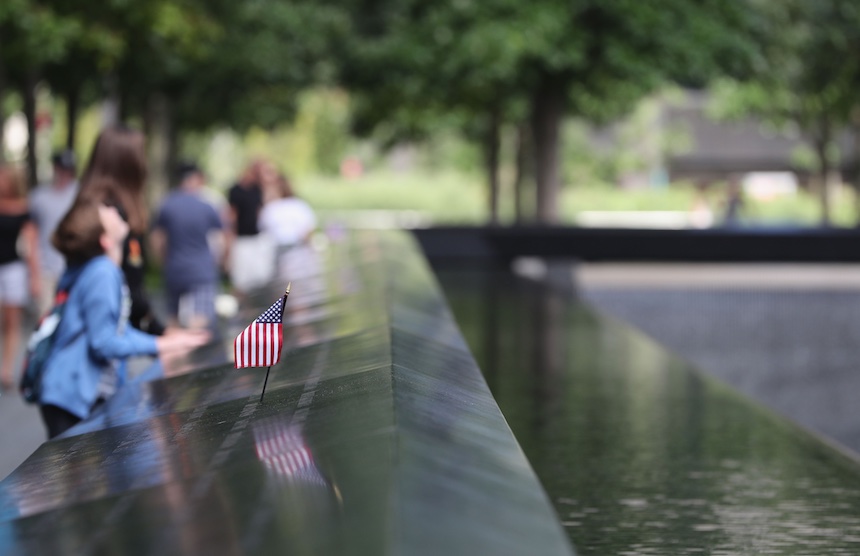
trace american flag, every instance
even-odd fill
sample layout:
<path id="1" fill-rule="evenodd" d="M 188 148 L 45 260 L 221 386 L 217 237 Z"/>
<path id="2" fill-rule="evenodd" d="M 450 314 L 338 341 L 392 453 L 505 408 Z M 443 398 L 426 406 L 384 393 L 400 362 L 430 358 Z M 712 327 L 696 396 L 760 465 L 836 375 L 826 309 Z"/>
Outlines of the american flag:
<path id="1" fill-rule="evenodd" d="M 237 336 L 234 342 L 234 348 L 235 368 L 272 366 L 280 360 L 283 341 L 283 335 L 282 322 L 284 302 L 287 296 L 285 294 Z"/>

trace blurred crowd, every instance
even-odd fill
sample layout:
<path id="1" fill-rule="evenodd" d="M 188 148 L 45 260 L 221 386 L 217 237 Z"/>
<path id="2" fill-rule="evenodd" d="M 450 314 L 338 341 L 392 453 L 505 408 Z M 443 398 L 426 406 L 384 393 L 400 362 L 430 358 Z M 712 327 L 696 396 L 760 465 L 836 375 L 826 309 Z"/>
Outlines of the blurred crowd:
<path id="1" fill-rule="evenodd" d="M 267 160 L 253 160 L 240 173 L 225 197 L 209 187 L 205 173 L 193 161 L 182 162 L 176 170 L 176 186 L 151 212 L 146 200 L 147 167 L 144 135 L 138 130 L 116 125 L 101 132 L 81 173 L 72 150 L 58 151 L 52 158 L 52 180 L 27 192 L 23 170 L 11 164 L 0 164 L 0 352 L 0 385 L 5 393 L 17 388 L 22 375 L 32 371 L 38 341 L 47 346 L 39 368 L 40 382 L 35 398 L 51 438 L 89 416 L 126 382 L 125 359 L 144 354 L 163 358 L 197 348 L 217 334 L 216 300 L 226 294 L 241 300 L 250 292 L 273 280 L 278 256 L 309 241 L 318 224 L 313 209 L 296 195 L 288 178 Z M 144 283 L 153 258 L 161 265 L 164 303 L 153 303 Z M 28 308 L 43 316 L 34 334 L 25 337 L 23 329 Z"/>

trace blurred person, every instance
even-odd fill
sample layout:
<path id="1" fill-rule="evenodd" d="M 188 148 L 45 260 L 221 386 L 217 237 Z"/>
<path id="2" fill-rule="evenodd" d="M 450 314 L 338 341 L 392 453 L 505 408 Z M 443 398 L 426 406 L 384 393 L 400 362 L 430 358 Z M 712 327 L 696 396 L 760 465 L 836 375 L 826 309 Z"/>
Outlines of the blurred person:
<path id="1" fill-rule="evenodd" d="M 218 289 L 218 264 L 212 248 L 212 232 L 222 232 L 222 223 L 216 210 L 204 199 L 203 194 L 206 184 L 204 175 L 195 163 L 185 163 L 180 168 L 180 186 L 165 199 L 155 220 L 151 239 L 154 253 L 164 262 L 163 270 L 168 297 L 168 309 L 172 323 L 194 328 L 213 327 L 215 319 L 215 299 Z"/>
<path id="2" fill-rule="evenodd" d="M 269 235 L 281 251 L 288 248 L 307 242 L 317 227 L 316 215 L 308 203 L 296 196 L 288 179 L 282 174 L 277 174 L 272 187 L 271 200 L 264 205 L 260 213 L 259 226 L 261 231 Z"/>
<path id="3" fill-rule="evenodd" d="M 280 198 L 280 187 L 278 184 L 279 173 L 273 165 L 267 161 L 258 161 L 258 172 L 259 182 L 261 189 L 263 206 L 275 198 Z"/>
<path id="4" fill-rule="evenodd" d="M 51 238 L 59 222 L 71 206 L 78 192 L 78 184 L 76 176 L 76 158 L 74 152 L 69 149 L 57 152 L 52 156 L 53 170 L 52 182 L 38 187 L 30 194 L 30 213 L 38 231 L 41 278 L 42 282 L 41 293 L 38 303 L 39 315 L 43 314 L 50 308 L 59 278 L 64 270 L 65 264 L 63 257 L 52 245 Z"/>
<path id="5" fill-rule="evenodd" d="M 707 194 L 707 183 L 703 181 L 697 184 L 694 198 L 689 215 L 689 224 L 695 228 L 707 228 L 713 225 L 714 217 Z"/>
<path id="6" fill-rule="evenodd" d="M 349 180 L 356 180 L 362 177 L 364 173 L 364 168 L 360 159 L 354 156 L 350 156 L 343 159 L 340 166 L 340 173 L 342 178 Z"/>
<path id="7" fill-rule="evenodd" d="M 144 287 L 144 279 L 147 267 L 147 256 L 144 239 L 148 226 L 148 213 L 144 196 L 144 189 L 147 176 L 147 168 L 144 136 L 141 132 L 125 126 L 119 125 L 102 130 L 97 139 L 82 177 L 79 190 L 78 199 L 86 199 L 116 204 L 119 211 L 130 227 L 123 250 L 122 268 L 131 296 L 130 322 L 135 328 L 151 334 L 162 335 L 166 329 L 154 312 Z"/>
<path id="8" fill-rule="evenodd" d="M 0 332 L 2 336 L 2 361 L 0 365 L 0 386 L 4 390 L 12 390 L 17 379 L 14 367 L 21 343 L 21 331 L 23 310 L 30 298 L 38 299 L 40 292 L 40 274 L 38 248 L 38 233 L 31 219 L 27 198 L 24 191 L 24 180 L 20 170 L 8 165 L 0 165 Z"/>
<path id="9" fill-rule="evenodd" d="M 59 224 L 53 238 L 54 245 L 65 257 L 67 268 L 60 280 L 60 285 L 68 294 L 64 311 L 55 332 L 55 340 L 43 371 L 39 401 L 40 411 L 50 439 L 64 432 L 90 415 L 93 410 L 116 393 L 126 380 L 125 361 L 130 356 L 149 355 L 163 357 L 198 347 L 208 341 L 207 333 L 187 331 L 173 331 L 162 336 L 148 334 L 131 327 L 128 320 L 129 295 L 120 266 L 129 226 L 116 208 L 91 199 L 82 198 L 77 200 Z"/>
<path id="10" fill-rule="evenodd" d="M 262 161 L 254 161 L 245 170 L 239 180 L 228 192 L 229 213 L 228 218 L 227 252 L 230 280 L 234 291 L 240 295 L 263 285 L 272 278 L 274 271 L 274 251 L 271 240 L 264 234 L 259 233 L 258 220 L 263 204 L 263 191 L 261 179 L 268 176 L 270 166 Z"/>
<path id="11" fill-rule="evenodd" d="M 727 226 L 736 226 L 741 223 L 741 219 L 745 206 L 742 183 L 740 177 L 736 175 L 731 175 L 728 181 L 725 200 L 723 204 L 723 216 L 722 225 Z"/>
<path id="12" fill-rule="evenodd" d="M 210 183 L 205 179 L 206 183 L 200 193 L 201 198 L 210 205 L 211 205 L 219 216 L 219 218 L 229 210 L 229 206 L 224 193 L 212 187 Z"/>

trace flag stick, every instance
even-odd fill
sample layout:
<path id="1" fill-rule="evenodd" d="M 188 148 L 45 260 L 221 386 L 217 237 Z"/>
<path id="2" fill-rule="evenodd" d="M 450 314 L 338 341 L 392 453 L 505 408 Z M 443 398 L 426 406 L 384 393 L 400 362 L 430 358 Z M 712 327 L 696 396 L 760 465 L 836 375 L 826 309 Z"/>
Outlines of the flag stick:
<path id="1" fill-rule="evenodd" d="M 261 394 L 260 403 L 262 403 L 267 383 L 269 376 L 269 374 L 271 367 L 270 365 L 267 369 L 267 371 L 264 383 L 263 389 Z"/>
<path id="2" fill-rule="evenodd" d="M 281 322 L 283 327 L 283 316 L 287 299 L 290 292 L 291 282 L 289 282 L 282 300 L 281 315 Z M 261 394 L 260 402 L 262 404 L 271 368 L 271 366 L 268 366 L 263 388 Z"/>

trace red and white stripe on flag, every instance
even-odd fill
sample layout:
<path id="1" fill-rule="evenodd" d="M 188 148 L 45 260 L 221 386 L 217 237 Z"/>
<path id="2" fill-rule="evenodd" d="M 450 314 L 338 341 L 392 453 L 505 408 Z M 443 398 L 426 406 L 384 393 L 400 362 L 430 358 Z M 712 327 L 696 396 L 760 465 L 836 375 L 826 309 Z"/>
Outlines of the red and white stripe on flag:
<path id="1" fill-rule="evenodd" d="M 234 342 L 234 350 L 235 368 L 271 366 L 280 360 L 283 342 L 282 315 L 282 297 L 237 336 Z"/>

